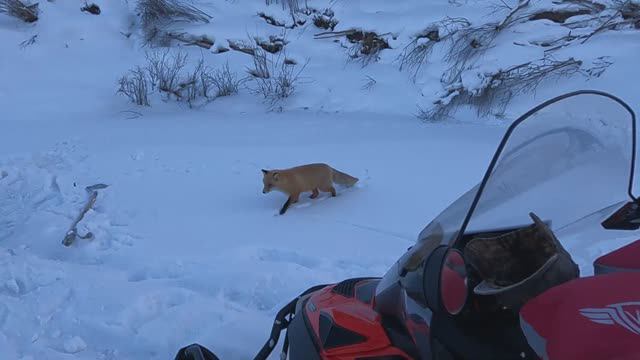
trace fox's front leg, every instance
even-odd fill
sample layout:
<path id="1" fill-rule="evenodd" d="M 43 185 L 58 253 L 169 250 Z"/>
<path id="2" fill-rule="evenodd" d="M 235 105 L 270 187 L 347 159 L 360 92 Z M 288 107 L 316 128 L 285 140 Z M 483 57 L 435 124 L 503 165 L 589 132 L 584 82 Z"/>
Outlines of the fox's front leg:
<path id="1" fill-rule="evenodd" d="M 291 197 L 289 197 L 285 203 L 283 205 L 280 211 L 279 212 L 280 215 L 282 215 L 286 212 L 289 207 L 291 203 Z"/>
<path id="2" fill-rule="evenodd" d="M 283 215 L 287 210 L 291 204 L 298 202 L 299 196 L 299 194 L 292 194 L 294 195 L 290 195 L 289 197 L 282 207 L 279 213 L 281 215 Z"/>

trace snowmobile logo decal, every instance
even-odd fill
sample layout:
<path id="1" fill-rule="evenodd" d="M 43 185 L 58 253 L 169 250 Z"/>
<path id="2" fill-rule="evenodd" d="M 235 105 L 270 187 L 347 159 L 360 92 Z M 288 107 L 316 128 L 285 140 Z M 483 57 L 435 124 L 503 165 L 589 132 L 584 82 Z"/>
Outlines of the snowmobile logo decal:
<path id="1" fill-rule="evenodd" d="M 627 302 L 625 303 L 621 303 L 609 305 L 603 308 L 588 308 L 580 309 L 580 313 L 594 323 L 609 325 L 618 325 L 635 334 L 640 336 L 640 302 Z"/>

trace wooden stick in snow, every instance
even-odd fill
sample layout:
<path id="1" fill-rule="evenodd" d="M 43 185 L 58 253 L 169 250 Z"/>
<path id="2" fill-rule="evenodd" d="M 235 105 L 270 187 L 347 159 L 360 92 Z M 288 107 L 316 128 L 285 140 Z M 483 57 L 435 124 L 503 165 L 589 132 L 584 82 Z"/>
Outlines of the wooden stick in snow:
<path id="1" fill-rule="evenodd" d="M 62 244 L 68 247 L 68 246 L 72 245 L 76 238 L 87 239 L 92 239 L 94 235 L 90 232 L 84 235 L 78 235 L 77 229 L 77 225 L 83 218 L 86 213 L 92 208 L 96 201 L 98 196 L 97 190 L 106 188 L 109 185 L 101 184 L 97 184 L 90 186 L 86 187 L 85 190 L 90 194 L 87 202 L 79 214 L 71 225 L 64 238 Z"/>

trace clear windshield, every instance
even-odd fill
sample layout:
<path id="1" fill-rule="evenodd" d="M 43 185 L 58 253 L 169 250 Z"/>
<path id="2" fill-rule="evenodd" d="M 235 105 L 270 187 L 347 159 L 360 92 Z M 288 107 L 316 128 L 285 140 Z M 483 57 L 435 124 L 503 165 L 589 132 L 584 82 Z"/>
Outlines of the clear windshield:
<path id="1" fill-rule="evenodd" d="M 632 159 L 632 116 L 622 105 L 611 99 L 600 95 L 584 94 L 565 99 L 545 107 L 517 125 L 509 138 L 494 167 L 479 198 L 477 205 L 471 216 L 465 233 L 531 224 L 529 213 L 534 212 L 545 221 L 549 221 L 552 229 L 562 227 L 579 219 L 588 214 L 629 198 L 628 190 Z"/>
<path id="2" fill-rule="evenodd" d="M 495 162 L 485 176 L 486 181 L 483 190 L 478 193 L 482 183 L 474 187 L 449 206 L 420 233 L 417 244 L 406 253 L 385 276 L 378 289 L 396 281 L 402 272 L 416 270 L 432 250 L 440 244 L 454 245 L 460 232 L 468 233 L 527 225 L 531 223 L 529 213 L 534 212 L 553 229 L 565 226 L 601 209 L 629 198 L 628 193 L 633 161 L 633 115 L 624 105 L 602 94 L 587 92 L 572 95 L 555 102 L 551 101 L 531 114 L 526 114 L 512 124 L 494 158 Z M 472 204 L 477 197 L 475 209 Z"/>

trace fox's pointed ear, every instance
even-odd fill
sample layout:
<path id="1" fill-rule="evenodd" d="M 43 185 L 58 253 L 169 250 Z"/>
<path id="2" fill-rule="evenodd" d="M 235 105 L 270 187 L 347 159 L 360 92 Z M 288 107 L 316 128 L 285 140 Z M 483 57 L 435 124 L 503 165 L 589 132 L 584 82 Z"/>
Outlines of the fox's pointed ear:
<path id="1" fill-rule="evenodd" d="M 261 170 L 263 174 L 267 174 L 268 172 L 268 170 L 262 169 Z"/>
<path id="2" fill-rule="evenodd" d="M 278 181 L 279 177 L 279 173 L 278 172 L 274 172 L 273 175 L 273 179 L 276 181 Z"/>

